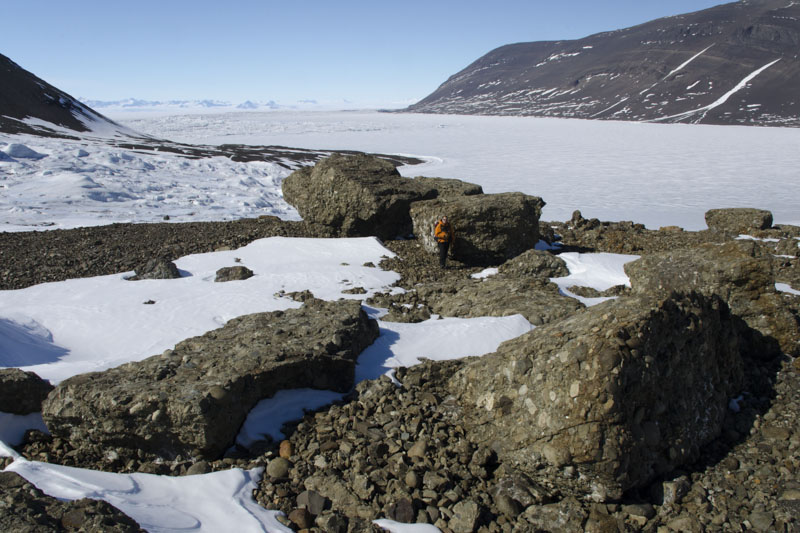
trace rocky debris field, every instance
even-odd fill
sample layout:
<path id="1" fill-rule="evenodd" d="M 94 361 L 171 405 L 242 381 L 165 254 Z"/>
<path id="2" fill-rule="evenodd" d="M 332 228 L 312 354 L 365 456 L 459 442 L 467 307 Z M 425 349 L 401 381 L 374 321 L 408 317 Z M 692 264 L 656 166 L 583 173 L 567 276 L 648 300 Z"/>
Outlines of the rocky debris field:
<path id="1" fill-rule="evenodd" d="M 16 473 L 8 472 L 0 472 L 0 507 L 3 511 L 0 515 L 0 530 L 8 532 L 47 533 L 65 531 L 101 531 L 111 533 L 141 533 L 145 531 L 136 522 L 113 506 L 104 501 L 85 498 L 80 500 L 64 502 L 45 494 Z"/>
<path id="2" fill-rule="evenodd" d="M 558 531 L 640 531 L 664 533 L 683 531 L 800 531 L 800 363 L 800 297 L 775 289 L 776 281 L 800 290 L 800 227 L 774 226 L 762 211 L 734 209 L 708 213 L 709 230 L 688 233 L 678 228 L 647 229 L 632 222 L 610 223 L 584 219 L 578 212 L 567 222 L 540 222 L 536 236 L 552 244 L 550 251 L 534 251 L 531 238 L 487 280 L 470 277 L 484 266 L 456 256 L 443 270 L 422 239 L 387 240 L 384 244 L 398 255 L 380 265 L 400 273 L 405 294 L 376 294 L 369 303 L 391 310 L 385 320 L 418 322 L 435 316 L 504 316 L 520 312 L 538 327 L 478 359 L 425 363 L 396 371 L 397 384 L 385 377 L 359 383 L 343 400 L 284 426 L 285 442 L 260 441 L 246 447 L 228 447 L 236 422 L 212 443 L 195 439 L 209 420 L 224 412 L 236 416 L 253 401 L 252 390 L 268 397 L 284 367 L 318 387 L 310 367 L 331 366 L 326 379 L 341 391 L 352 388 L 352 361 L 375 336 L 375 326 L 352 301 L 321 302 L 308 292 L 287 295 L 305 303 L 299 310 L 248 316 L 140 362 L 67 380 L 52 391 L 14 370 L 0 371 L 0 382 L 42 401 L 52 437 L 32 430 L 17 450 L 29 459 L 109 471 L 188 475 L 238 467 L 266 467 L 255 497 L 264 506 L 286 512 L 285 524 L 296 530 L 346 533 L 376 530 L 375 518 L 435 524 L 444 533 Z M 240 246 L 269 235 L 336 236 L 343 229 L 329 223 L 290 223 L 269 218 L 229 223 L 126 225 L 26 234 L 0 234 L 4 288 L 18 288 L 43 281 L 131 270 L 142 276 L 149 260 Z M 632 284 L 608 290 L 619 298 L 590 308 L 561 294 L 550 279 L 567 273 L 560 251 L 632 252 L 643 257 L 625 266 Z M 56 507 L 18 480 L 3 478 L 1 498 L 10 524 L 54 523 L 75 512 Z M 476 243 L 493 241 L 501 221 L 491 212 L 476 227 Z M 224 373 L 218 357 L 235 360 Z M 85 516 L 106 515 L 104 511 L 83 511 Z M 441 197 L 408 203 L 442 202 Z M 170 272 L 162 263 L 152 270 Z"/>

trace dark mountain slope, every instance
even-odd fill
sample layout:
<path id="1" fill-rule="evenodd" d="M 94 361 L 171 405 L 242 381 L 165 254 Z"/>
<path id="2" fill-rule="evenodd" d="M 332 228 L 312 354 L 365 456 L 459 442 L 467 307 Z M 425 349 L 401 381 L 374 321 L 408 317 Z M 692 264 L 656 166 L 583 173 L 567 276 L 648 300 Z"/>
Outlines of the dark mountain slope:
<path id="1" fill-rule="evenodd" d="M 744 0 L 688 14 L 664 18 L 626 29 L 594 35 L 578 40 L 510 44 L 493 50 L 450 78 L 428 97 L 409 107 L 408 112 L 548 116 L 642 121 L 800 126 L 800 2 L 788 0 Z"/>
<path id="2" fill-rule="evenodd" d="M 76 99 L 25 70 L 5 56 L 0 53 L 0 131 L 7 133 L 28 133 L 40 135 L 71 136 L 64 129 L 79 133 L 103 130 L 109 133 L 126 129 L 81 103 Z"/>

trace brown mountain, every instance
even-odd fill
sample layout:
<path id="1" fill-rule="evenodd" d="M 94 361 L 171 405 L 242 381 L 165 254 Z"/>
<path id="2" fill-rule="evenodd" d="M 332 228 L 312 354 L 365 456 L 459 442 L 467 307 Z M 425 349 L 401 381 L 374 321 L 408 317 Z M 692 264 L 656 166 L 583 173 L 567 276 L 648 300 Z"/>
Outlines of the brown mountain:
<path id="1" fill-rule="evenodd" d="M 70 136 L 71 132 L 81 133 L 94 131 L 101 129 L 123 130 L 124 128 L 90 108 L 68 94 L 53 86 L 24 69 L 0 53 L 0 132 L 11 133 L 25 133 L 54 136 Z"/>
<path id="2" fill-rule="evenodd" d="M 507 45 L 493 50 L 450 78 L 433 93 L 406 110 L 411 112 L 566 117 L 599 119 L 717 124 L 744 124 L 800 127 L 800 2 L 788 0 L 743 0 L 692 13 L 659 19 L 626 29 L 601 33 L 577 40 L 521 43 Z"/>

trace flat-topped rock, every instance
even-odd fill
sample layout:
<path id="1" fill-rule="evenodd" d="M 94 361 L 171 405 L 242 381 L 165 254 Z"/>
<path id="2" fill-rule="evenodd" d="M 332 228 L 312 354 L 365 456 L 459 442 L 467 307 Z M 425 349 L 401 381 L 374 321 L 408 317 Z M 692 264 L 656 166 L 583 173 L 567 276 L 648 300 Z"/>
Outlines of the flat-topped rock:
<path id="1" fill-rule="evenodd" d="M 755 230 L 762 230 L 771 228 L 773 223 L 773 217 L 771 211 L 752 208 L 725 208 L 723 209 L 714 209 L 710 210 L 705 213 L 705 220 L 707 225 L 710 230 L 735 234 L 748 234 Z"/>
<path id="2" fill-rule="evenodd" d="M 105 371 L 78 375 L 61 382 L 43 404 L 43 418 L 52 435 L 66 438 L 77 447 L 84 443 L 146 451 L 167 459 L 178 455 L 215 459 L 232 444 L 249 411 L 261 400 L 273 396 L 278 390 L 309 387 L 345 392 L 353 386 L 355 361 L 360 352 L 378 337 L 377 322 L 369 319 L 356 301 L 329 302 L 310 299 L 301 308 L 243 316 L 229 321 L 224 327 L 184 341 L 162 354 Z"/>

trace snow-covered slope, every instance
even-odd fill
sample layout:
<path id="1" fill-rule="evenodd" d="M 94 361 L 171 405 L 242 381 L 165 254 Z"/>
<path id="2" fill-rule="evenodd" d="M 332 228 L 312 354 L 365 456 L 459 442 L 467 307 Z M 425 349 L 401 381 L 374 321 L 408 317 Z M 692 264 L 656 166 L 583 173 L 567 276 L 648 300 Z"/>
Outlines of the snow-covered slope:
<path id="1" fill-rule="evenodd" d="M 693 13 L 659 19 L 637 26 L 575 40 L 510 44 L 493 50 L 450 78 L 428 97 L 409 107 L 410 111 L 430 113 L 485 114 L 566 117 L 621 120 L 721 124 L 800 126 L 800 101 L 797 97 L 797 88 L 800 84 L 800 63 L 797 53 L 800 42 L 800 3 L 784 0 L 742 0 Z"/>

